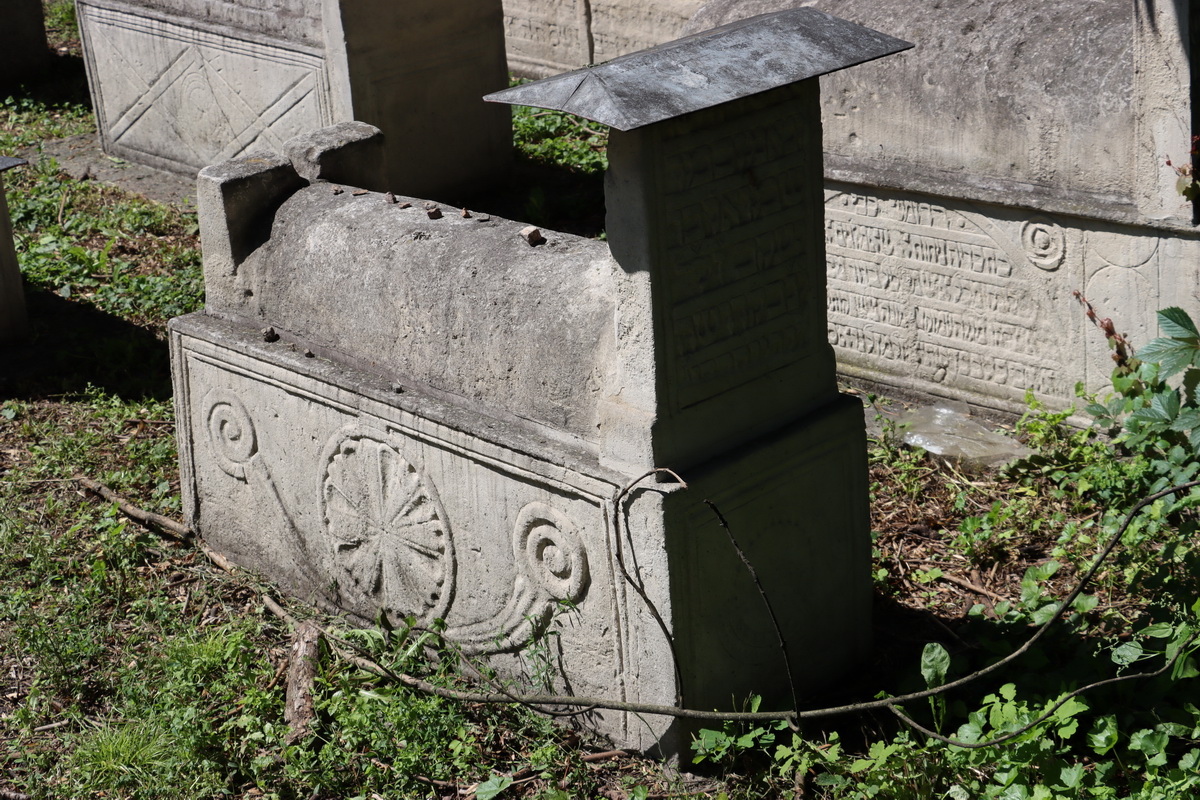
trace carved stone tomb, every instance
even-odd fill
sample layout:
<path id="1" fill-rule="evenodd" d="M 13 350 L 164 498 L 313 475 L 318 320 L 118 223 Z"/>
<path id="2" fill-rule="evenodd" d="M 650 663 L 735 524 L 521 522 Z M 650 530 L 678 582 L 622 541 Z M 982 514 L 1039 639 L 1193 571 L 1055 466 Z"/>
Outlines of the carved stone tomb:
<path id="1" fill-rule="evenodd" d="M 171 338 L 186 515 L 190 524 L 232 559 L 361 620 L 444 619 L 446 640 L 518 681 L 540 671 L 527 646 L 545 633 L 555 691 L 639 703 L 727 709 L 755 694 L 776 708 L 847 673 L 867 652 L 871 599 L 864 430 L 860 405 L 836 392 L 832 351 L 826 339 L 818 74 L 903 50 L 904 42 L 805 9 L 741 24 L 491 97 L 496 100 L 566 108 L 613 125 L 607 190 L 609 244 L 551 231 L 539 242 L 521 223 L 358 189 L 376 171 L 377 132 L 353 123 L 288 143 L 290 158 L 266 154 L 214 165 L 201 172 L 198 198 L 205 259 L 207 310 L 172 321 Z M 674 753 L 687 748 L 687 727 L 668 716 L 598 710 L 585 720 L 624 746 Z M 710 503 L 723 515 L 780 621 L 778 635 L 753 580 Z"/>

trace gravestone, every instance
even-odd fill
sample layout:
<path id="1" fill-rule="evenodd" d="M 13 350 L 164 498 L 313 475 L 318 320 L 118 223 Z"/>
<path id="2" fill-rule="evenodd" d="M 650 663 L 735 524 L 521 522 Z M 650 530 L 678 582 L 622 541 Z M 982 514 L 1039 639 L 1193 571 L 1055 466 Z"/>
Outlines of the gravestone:
<path id="1" fill-rule="evenodd" d="M 41 77 L 50 64 L 51 56 L 47 41 L 41 0 L 7 0 L 3 9 L 3 19 L 0 23 L 0 89 L 15 89 L 20 83 L 35 80 Z"/>
<path id="2" fill-rule="evenodd" d="M 500 0 L 412 0 L 402 3 L 379 0 L 239 0 L 78 0 L 81 37 L 102 146 L 107 153 L 151 166 L 187 172 L 262 148 L 279 150 L 287 139 L 316 128 L 359 118 L 388 133 L 387 165 L 370 177 L 369 187 L 449 198 L 498 181 L 508 168 L 511 133 L 507 115 L 478 101 L 480 95 L 507 85 Z"/>
<path id="3" fill-rule="evenodd" d="M 818 75 L 899 51 L 906 43 L 814 11 L 802 10 L 734 26 L 571 74 L 491 95 L 488 99 L 571 110 L 614 127 L 607 180 L 608 244 L 423 201 L 354 188 L 375 171 L 373 132 L 363 124 L 292 140 L 283 155 L 248 157 L 203 169 L 197 194 L 205 261 L 206 310 L 170 323 L 185 513 L 190 525 L 236 562 L 263 571 L 301 595 L 364 620 L 445 619 L 445 640 L 518 682 L 535 672 L 528 646 L 550 631 L 555 690 L 636 703 L 727 709 L 756 694 L 776 708 L 847 673 L 867 651 L 871 600 L 864 430 L 860 405 L 836 391 L 831 350 L 825 339 Z M 597 709 L 585 721 L 623 746 L 674 754 L 686 748 L 688 727 L 667 717 Z M 780 619 L 778 634 L 722 522 L 705 501 L 718 507 Z M 662 480 L 667 467 L 688 482 Z"/>
<path id="4" fill-rule="evenodd" d="M 28 163 L 21 159 L 0 156 L 0 344 L 11 342 L 23 337 L 28 332 L 22 279 L 13 243 L 13 235 L 4 188 L 2 173 L 12 168 Z"/>
<path id="5" fill-rule="evenodd" d="M 514 0 L 504 0 L 505 31 L 509 68 L 519 75 L 543 77 L 595 63 L 599 63 L 674 39 L 704 0 Z"/>
<path id="6" fill-rule="evenodd" d="M 1096 390 L 1107 386 L 1112 366 L 1106 341 L 1086 318 L 1073 293 L 1079 290 L 1139 346 L 1158 335 L 1155 310 L 1173 305 L 1200 313 L 1200 246 L 1191 206 L 1176 191 L 1177 176 L 1165 159 L 1187 164 L 1192 128 L 1188 3 L 1145 0 L 1027 4 L 975 0 L 930 5 L 893 0 L 818 0 L 802 4 L 881 27 L 918 43 L 917 48 L 888 61 L 822 80 L 830 336 L 844 375 L 1012 411 L 1021 411 L 1026 388 L 1057 407 L 1069 405 L 1077 382 Z M 712 0 L 692 19 L 691 31 L 756 14 L 801 5 L 793 0 Z"/>

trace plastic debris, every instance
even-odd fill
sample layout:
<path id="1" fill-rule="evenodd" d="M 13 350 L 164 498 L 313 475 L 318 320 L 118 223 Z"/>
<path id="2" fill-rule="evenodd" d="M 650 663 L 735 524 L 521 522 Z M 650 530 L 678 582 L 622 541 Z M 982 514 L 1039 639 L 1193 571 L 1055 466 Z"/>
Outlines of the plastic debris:
<path id="1" fill-rule="evenodd" d="M 919 447 L 932 454 L 955 460 L 970 468 L 979 469 L 997 467 L 1014 460 L 1032 455 L 1034 451 L 1007 435 L 992 431 L 970 418 L 966 404 L 943 401 L 933 406 L 916 408 L 899 415 L 897 422 L 903 431 L 903 441 L 910 446 Z"/>

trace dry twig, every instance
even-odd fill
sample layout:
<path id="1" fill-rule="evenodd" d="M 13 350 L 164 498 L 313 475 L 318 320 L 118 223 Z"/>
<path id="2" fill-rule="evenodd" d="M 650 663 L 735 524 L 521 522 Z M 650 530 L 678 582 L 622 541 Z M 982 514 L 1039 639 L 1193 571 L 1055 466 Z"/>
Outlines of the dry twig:
<path id="1" fill-rule="evenodd" d="M 289 661 L 284 717 L 290 729 L 285 741 L 290 745 L 307 735 L 309 726 L 315 716 L 314 697 L 314 686 L 318 668 L 322 629 L 313 620 L 307 620 L 298 626 L 293 635 L 294 639 Z"/>

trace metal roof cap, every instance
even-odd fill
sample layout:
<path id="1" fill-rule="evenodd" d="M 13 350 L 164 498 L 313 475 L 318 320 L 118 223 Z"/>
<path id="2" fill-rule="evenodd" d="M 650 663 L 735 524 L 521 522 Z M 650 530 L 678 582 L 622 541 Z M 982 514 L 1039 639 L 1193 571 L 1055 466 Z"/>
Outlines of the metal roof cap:
<path id="1" fill-rule="evenodd" d="M 860 64 L 911 48 L 915 45 L 809 7 L 752 17 L 585 68 L 486 95 L 486 101 L 561 110 L 626 131 Z"/>

